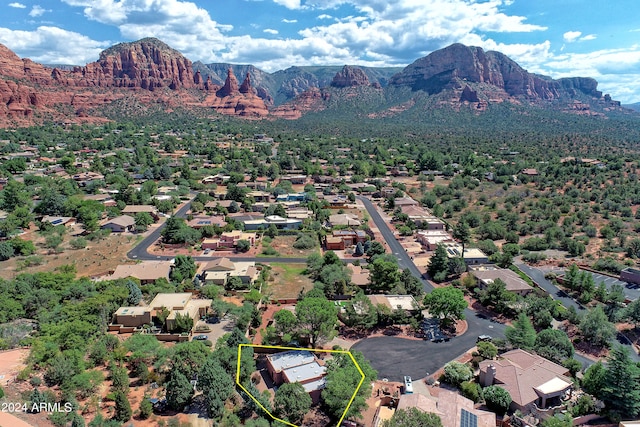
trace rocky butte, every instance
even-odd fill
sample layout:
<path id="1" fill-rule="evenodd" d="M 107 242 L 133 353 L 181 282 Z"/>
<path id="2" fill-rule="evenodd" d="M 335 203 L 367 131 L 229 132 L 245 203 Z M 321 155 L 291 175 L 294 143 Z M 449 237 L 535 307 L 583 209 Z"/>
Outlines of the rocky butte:
<path id="1" fill-rule="evenodd" d="M 322 111 L 346 100 L 369 103 L 391 91 L 408 95 L 388 111 L 375 111 L 375 105 L 362 105 L 372 111 L 369 117 L 382 117 L 401 113 L 413 105 L 414 93 L 425 93 L 437 100 L 434 106 L 447 106 L 458 109 L 466 105 L 479 111 L 499 102 L 527 103 L 545 108 L 552 106 L 577 114 L 596 114 L 594 106 L 601 112 L 619 108 L 619 103 L 597 90 L 597 82 L 590 78 L 565 78 L 557 80 L 527 72 L 504 54 L 458 44 L 433 52 L 394 74 L 382 68 L 367 71 L 379 74 L 372 80 L 360 67 L 344 66 L 328 83 L 326 71 L 332 67 L 324 67 L 322 78 L 310 67 L 304 69 L 296 67 L 272 74 L 265 73 L 252 66 L 237 66 L 247 72 L 240 84 L 231 67 L 227 65 L 224 85 L 216 73 L 208 74 L 208 70 L 221 69 L 220 65 L 213 64 L 196 66 L 179 52 L 153 37 L 130 43 L 121 43 L 103 51 L 96 62 L 64 69 L 48 67 L 20 57 L 0 44 L 0 125 L 27 125 L 48 120 L 68 122 L 106 121 L 106 110 L 114 101 L 123 100 L 117 107 L 121 113 L 135 115 L 148 105 L 159 105 L 168 111 L 177 108 L 209 108 L 219 113 L 247 118 L 277 117 L 295 119 L 310 111 Z M 360 97 L 373 91 L 378 95 Z M 129 110 L 122 111 L 121 104 L 129 106 Z M 321 81 L 327 82 L 325 87 L 318 87 Z M 273 105 L 277 96 L 281 105 Z"/>

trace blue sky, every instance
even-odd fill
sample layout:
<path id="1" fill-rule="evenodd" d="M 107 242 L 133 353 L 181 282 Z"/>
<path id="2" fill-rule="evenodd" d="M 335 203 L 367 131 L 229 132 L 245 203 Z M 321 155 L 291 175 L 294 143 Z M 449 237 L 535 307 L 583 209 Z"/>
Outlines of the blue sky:
<path id="1" fill-rule="evenodd" d="M 594 77 L 600 82 L 599 89 L 626 103 L 640 102 L 640 4 L 638 0 L 409 0 L 191 0 L 19 0 L 0 3 L 0 41 L 19 55 L 39 62 L 83 65 L 96 60 L 102 50 L 114 44 L 152 36 L 162 40 L 194 61 L 251 64 L 270 72 L 296 65 L 336 65 L 405 66 L 435 50 L 457 42 L 503 52 L 530 71 L 557 78 L 571 76 Z"/>

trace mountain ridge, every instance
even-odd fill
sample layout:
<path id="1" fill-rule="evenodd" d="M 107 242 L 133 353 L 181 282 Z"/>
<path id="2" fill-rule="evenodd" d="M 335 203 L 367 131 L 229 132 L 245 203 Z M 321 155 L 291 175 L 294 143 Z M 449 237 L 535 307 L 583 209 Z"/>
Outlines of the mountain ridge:
<path id="1" fill-rule="evenodd" d="M 415 104 L 415 95 L 422 92 L 433 99 L 429 108 L 451 107 L 455 110 L 466 107 L 480 113 L 495 103 L 529 104 L 584 115 L 605 115 L 610 111 L 620 109 L 620 103 L 597 90 L 597 80 L 586 77 L 555 79 L 530 73 L 504 54 L 458 44 L 454 44 L 418 59 L 406 67 L 375 68 L 352 66 L 291 67 L 272 73 L 265 72 L 252 65 L 214 64 L 193 63 L 178 51 L 156 38 L 145 38 L 135 42 L 117 44 L 101 52 L 98 60 L 84 66 L 49 68 L 25 58 L 21 59 L 5 46 L 0 45 L 0 124 L 24 125 L 50 119 L 64 120 L 74 122 L 107 120 L 101 109 L 117 100 L 135 98 L 135 105 L 161 104 L 166 111 L 178 107 L 210 109 L 214 112 L 254 119 L 270 117 L 296 119 L 311 111 L 339 109 L 342 101 L 359 106 L 351 110 L 368 110 L 368 118 L 398 116 Z M 397 105 L 390 105 L 387 99 L 397 98 Z"/>

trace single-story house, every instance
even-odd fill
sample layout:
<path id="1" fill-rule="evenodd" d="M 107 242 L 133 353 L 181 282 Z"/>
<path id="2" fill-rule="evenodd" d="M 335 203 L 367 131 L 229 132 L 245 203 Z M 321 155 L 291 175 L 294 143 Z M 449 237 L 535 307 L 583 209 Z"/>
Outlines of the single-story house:
<path id="1" fill-rule="evenodd" d="M 496 427 L 496 415 L 491 412 L 475 409 L 473 401 L 457 393 L 444 389 L 439 389 L 437 397 L 424 395 L 419 393 L 411 394 L 402 394 L 399 399 L 397 410 L 407 410 L 411 408 L 415 408 L 423 412 L 433 413 L 439 416 L 443 427 L 465 427 L 469 426 L 480 427 Z"/>
<path id="2" fill-rule="evenodd" d="M 358 217 L 352 214 L 334 214 L 329 216 L 329 224 L 331 227 L 342 226 L 348 226 L 357 227 L 361 226 L 361 222 Z"/>
<path id="3" fill-rule="evenodd" d="M 109 229 L 113 232 L 128 232 L 134 231 L 135 227 L 135 219 L 128 215 L 122 215 L 120 216 L 106 220 L 101 227 L 103 229 Z"/>
<path id="4" fill-rule="evenodd" d="M 378 294 L 376 295 L 367 295 L 367 296 L 374 306 L 381 304 L 387 307 L 392 310 L 399 309 L 404 310 L 410 312 L 414 312 L 418 311 L 420 306 L 412 295 L 388 295 Z"/>
<path id="5" fill-rule="evenodd" d="M 272 354 L 267 356 L 267 369 L 273 381 L 277 385 L 288 383 L 297 382 L 301 384 L 307 393 L 311 396 L 313 403 L 318 403 L 320 399 L 320 395 L 326 384 L 325 380 L 326 368 L 323 362 L 316 358 L 314 354 L 306 350 L 293 350 L 284 352 Z"/>
<path id="6" fill-rule="evenodd" d="M 506 290 L 515 293 L 519 295 L 524 296 L 533 291 L 534 289 L 516 273 L 512 270 L 499 268 L 481 268 L 479 269 L 471 269 L 471 273 L 476 279 L 480 288 L 484 288 L 498 279 L 504 282 Z"/>
<path id="7" fill-rule="evenodd" d="M 199 229 L 203 228 L 203 227 L 216 225 L 220 227 L 224 227 L 227 223 L 222 216 L 212 216 L 202 215 L 200 216 L 195 216 L 192 220 L 188 221 L 187 225 L 192 228 Z"/>
<path id="8" fill-rule="evenodd" d="M 127 205 L 121 212 L 122 214 L 127 215 L 134 216 L 139 213 L 145 212 L 150 214 L 155 221 L 159 221 L 160 215 L 158 210 L 155 206 L 149 205 Z"/>
<path id="9" fill-rule="evenodd" d="M 246 230 L 257 230 L 261 229 L 266 230 L 273 224 L 277 229 L 282 230 L 294 230 L 299 229 L 302 225 L 302 220 L 298 219 L 290 218 L 284 218 L 280 216 L 276 215 L 271 215 L 261 219 L 253 220 L 249 220 L 243 221 Z"/>
<path id="10" fill-rule="evenodd" d="M 143 284 L 155 283 L 156 280 L 163 278 L 168 279 L 173 264 L 169 261 L 144 261 L 136 264 L 130 264 L 118 265 L 111 275 L 105 276 L 105 280 L 113 280 L 129 278 L 134 278 L 139 280 Z"/>
<path id="11" fill-rule="evenodd" d="M 561 405 L 565 398 L 569 396 L 573 386 L 568 369 L 549 360 L 521 349 L 517 349 L 502 354 L 495 360 L 485 360 L 480 363 L 480 385 L 484 387 L 496 385 L 505 389 L 510 395 L 512 399 L 511 409 L 521 411 L 525 414 L 535 411 L 542 410 Z"/>
<path id="12" fill-rule="evenodd" d="M 447 251 L 448 258 L 454 258 L 462 256 L 466 264 L 469 265 L 488 264 L 489 260 L 487 255 L 483 253 L 479 248 L 473 248 L 465 247 L 463 255 L 462 252 L 462 245 L 456 242 L 453 243 L 449 242 L 444 242 L 442 243 Z"/>

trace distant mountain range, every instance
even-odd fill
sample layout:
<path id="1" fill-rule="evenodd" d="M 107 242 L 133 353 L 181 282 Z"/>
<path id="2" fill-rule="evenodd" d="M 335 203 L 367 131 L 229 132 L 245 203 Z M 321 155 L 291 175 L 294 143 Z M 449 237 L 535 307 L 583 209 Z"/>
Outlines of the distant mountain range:
<path id="1" fill-rule="evenodd" d="M 624 107 L 630 109 L 640 112 L 640 102 L 636 102 L 638 103 L 628 104 L 624 105 Z"/>
<path id="2" fill-rule="evenodd" d="M 0 124 L 5 126 L 24 125 L 50 120 L 74 122 L 100 122 L 118 114 L 131 116 L 159 108 L 169 111 L 179 108 L 197 110 L 199 114 L 218 113 L 254 119 L 267 117 L 297 119 L 310 112 L 339 110 L 341 115 L 359 114 L 372 119 L 400 116 L 415 108 L 419 99 L 420 108 L 437 108 L 466 109 L 478 114 L 497 104 L 524 105 L 589 116 L 605 116 L 613 112 L 631 113 L 608 95 L 597 90 L 597 81 L 587 77 L 555 79 L 530 73 L 502 53 L 456 44 L 434 52 L 404 68 L 377 68 L 346 66 L 293 67 L 273 73 L 267 73 L 251 65 L 213 64 L 193 63 L 176 50 L 154 38 L 119 44 L 104 50 L 97 61 L 83 66 L 45 66 L 20 57 L 0 44 Z M 344 108 L 345 102 L 358 108 Z"/>

